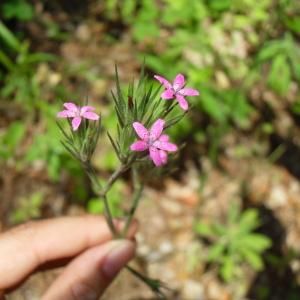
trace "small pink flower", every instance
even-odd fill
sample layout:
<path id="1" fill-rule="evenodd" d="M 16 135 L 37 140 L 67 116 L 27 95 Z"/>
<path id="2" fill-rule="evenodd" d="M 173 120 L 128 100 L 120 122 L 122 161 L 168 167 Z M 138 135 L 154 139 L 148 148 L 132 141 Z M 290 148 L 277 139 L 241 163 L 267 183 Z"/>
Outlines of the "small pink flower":
<path id="1" fill-rule="evenodd" d="M 168 159 L 167 152 L 173 152 L 177 151 L 177 146 L 174 144 L 169 142 L 169 136 L 161 133 L 163 132 L 165 121 L 159 118 L 152 126 L 150 130 L 147 130 L 142 124 L 138 122 L 134 122 L 133 125 L 135 131 L 141 140 L 135 142 L 129 147 L 133 151 L 142 151 L 149 150 L 150 157 L 156 166 L 160 166 L 166 164 Z"/>
<path id="2" fill-rule="evenodd" d="M 64 103 L 64 107 L 67 109 L 62 111 L 57 114 L 57 117 L 62 118 L 72 118 L 72 125 L 73 131 L 76 131 L 79 127 L 81 123 L 83 118 L 96 121 L 99 119 L 99 116 L 94 112 L 95 108 L 91 106 L 85 106 L 81 107 L 74 104 L 75 103 L 67 102 L 69 103 Z"/>
<path id="3" fill-rule="evenodd" d="M 196 90 L 191 88 L 185 88 L 185 79 L 183 75 L 182 74 L 178 74 L 175 78 L 173 84 L 173 85 L 166 79 L 158 75 L 155 75 L 154 78 L 158 80 L 165 88 L 165 91 L 161 94 L 161 98 L 167 100 L 176 98 L 180 106 L 183 110 L 187 110 L 188 108 L 188 103 L 185 98 L 184 96 L 198 96 L 199 94 L 200 93 Z"/>

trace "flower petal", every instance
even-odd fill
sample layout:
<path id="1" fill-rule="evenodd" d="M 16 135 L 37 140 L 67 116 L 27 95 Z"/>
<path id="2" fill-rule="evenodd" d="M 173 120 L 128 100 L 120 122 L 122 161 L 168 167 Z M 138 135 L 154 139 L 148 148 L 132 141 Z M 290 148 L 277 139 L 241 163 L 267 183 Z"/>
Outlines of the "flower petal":
<path id="1" fill-rule="evenodd" d="M 177 93 L 176 98 L 178 102 L 180 107 L 184 110 L 188 110 L 188 103 L 183 96 L 182 96 L 178 94 Z"/>
<path id="2" fill-rule="evenodd" d="M 79 109 L 75 104 L 71 102 L 66 102 L 68 103 L 64 103 L 63 105 L 66 109 L 74 112 L 78 112 L 79 110 Z"/>
<path id="3" fill-rule="evenodd" d="M 168 160 L 168 156 L 166 151 L 160 150 L 159 149 L 159 153 L 162 163 L 162 164 L 166 164 Z"/>
<path id="4" fill-rule="evenodd" d="M 159 137 L 159 141 L 164 142 L 168 142 L 169 140 L 169 136 L 165 134 L 164 134 Z"/>
<path id="5" fill-rule="evenodd" d="M 57 117 L 60 118 L 66 118 L 75 117 L 75 112 L 67 110 L 63 110 L 63 111 L 58 112 Z"/>
<path id="6" fill-rule="evenodd" d="M 154 78 L 160 82 L 166 89 L 171 89 L 172 87 L 171 83 L 166 79 L 163 77 L 158 75 L 154 75 Z"/>
<path id="7" fill-rule="evenodd" d="M 83 117 L 90 120 L 98 120 L 99 118 L 99 117 L 96 113 L 88 111 L 89 112 L 85 112 L 82 114 L 80 115 Z"/>
<path id="8" fill-rule="evenodd" d="M 172 143 L 166 142 L 157 141 L 153 143 L 153 146 L 161 150 L 172 152 L 174 152 L 178 150 L 178 149 L 177 145 Z"/>
<path id="9" fill-rule="evenodd" d="M 196 90 L 191 88 L 184 88 L 179 91 L 179 93 L 183 96 L 198 96 L 199 94 L 200 93 Z"/>
<path id="10" fill-rule="evenodd" d="M 73 131 L 76 131 L 81 123 L 82 120 L 81 117 L 75 117 L 74 119 L 73 117 L 72 124 Z"/>
<path id="11" fill-rule="evenodd" d="M 130 147 L 131 150 L 134 151 L 143 151 L 147 149 L 148 149 L 148 144 L 144 141 L 137 141 L 133 143 Z"/>
<path id="12" fill-rule="evenodd" d="M 180 89 L 184 86 L 185 82 L 185 79 L 183 75 L 182 74 L 178 74 L 175 78 L 173 84 L 173 88 L 176 92 L 179 88 Z"/>
<path id="13" fill-rule="evenodd" d="M 159 138 L 162 132 L 164 127 L 165 121 L 161 119 L 158 119 L 152 126 L 150 130 L 150 136 L 152 140 L 155 140 Z"/>
<path id="14" fill-rule="evenodd" d="M 155 165 L 159 167 L 160 166 L 164 163 L 163 162 L 160 155 L 159 150 L 156 148 L 151 146 L 149 149 L 150 157 Z"/>
<path id="15" fill-rule="evenodd" d="M 93 111 L 96 109 L 94 107 L 90 106 L 83 106 L 80 111 L 81 113 L 82 114 L 89 111 Z"/>
<path id="16" fill-rule="evenodd" d="M 147 129 L 140 123 L 139 122 L 135 122 L 134 121 L 133 126 L 137 134 L 142 140 L 147 141 L 149 138 L 149 133 Z"/>
<path id="17" fill-rule="evenodd" d="M 173 90 L 169 89 L 165 90 L 161 95 L 161 98 L 164 99 L 173 99 L 175 95 L 174 94 Z"/>

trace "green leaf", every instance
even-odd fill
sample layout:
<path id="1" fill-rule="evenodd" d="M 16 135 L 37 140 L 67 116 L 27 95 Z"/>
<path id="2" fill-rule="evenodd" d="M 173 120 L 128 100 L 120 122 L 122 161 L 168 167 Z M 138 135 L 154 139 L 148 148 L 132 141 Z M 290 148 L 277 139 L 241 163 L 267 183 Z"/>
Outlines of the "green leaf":
<path id="1" fill-rule="evenodd" d="M 10 30 L 6 27 L 4 23 L 0 21 L 0 39 L 2 38 L 7 45 L 17 53 L 21 51 L 20 50 L 22 47 L 21 43 L 19 41 Z"/>
<path id="2" fill-rule="evenodd" d="M 280 94 L 283 95 L 288 91 L 290 86 L 291 80 L 291 72 L 287 59 L 285 55 L 277 55 L 272 63 L 270 72 L 268 78 L 268 82 L 272 89 L 273 89 Z"/>
<path id="3" fill-rule="evenodd" d="M 286 27 L 292 31 L 293 31 L 298 34 L 300 34 L 300 17 L 298 16 L 290 17 L 292 16 L 284 16 L 283 20 Z"/>
<path id="4" fill-rule="evenodd" d="M 210 248 L 206 259 L 209 261 L 220 261 L 221 258 L 222 260 L 222 256 L 225 250 L 225 245 L 220 243 L 214 245 Z"/>
<path id="5" fill-rule="evenodd" d="M 24 64 L 35 64 L 41 62 L 51 62 L 56 60 L 57 58 L 58 57 L 52 54 L 41 52 L 37 52 L 39 53 L 34 53 L 29 55 L 24 58 Z"/>
<path id="6" fill-rule="evenodd" d="M 244 211 L 240 219 L 239 223 L 240 231 L 245 232 L 249 232 L 257 228 L 259 225 L 258 211 L 254 209 L 246 209 L 248 210 Z"/>
<path id="7" fill-rule="evenodd" d="M 98 198 L 93 198 L 88 201 L 87 210 L 89 213 L 96 214 L 102 214 L 104 211 L 104 206 L 103 201 L 102 201 Z"/>
<path id="8" fill-rule="evenodd" d="M 159 28 L 155 23 L 151 23 L 142 21 L 137 21 L 135 24 L 133 34 L 135 39 L 139 41 L 143 41 L 145 38 L 146 37 L 150 37 L 154 38 L 159 36 L 160 32 Z"/>
<path id="9" fill-rule="evenodd" d="M 136 1 L 128 0 L 123 0 L 122 8 L 121 13 L 122 13 L 122 17 L 126 22 L 130 22 L 134 16 L 134 14 L 133 16 L 137 3 Z"/>
<path id="10" fill-rule="evenodd" d="M 226 225 L 221 224 L 217 223 L 213 223 L 211 226 L 214 233 L 216 235 L 220 237 L 224 236 L 228 233 Z"/>
<path id="11" fill-rule="evenodd" d="M 56 154 L 52 154 L 49 159 L 47 164 L 47 168 L 48 174 L 50 178 L 51 179 L 55 182 L 56 180 L 57 182 L 60 176 L 60 172 L 62 165 L 62 163 L 59 156 Z"/>
<path id="12" fill-rule="evenodd" d="M 264 61 L 272 59 L 275 55 L 276 56 L 282 52 L 284 48 L 284 44 L 283 41 L 279 40 L 274 40 L 276 41 L 272 41 L 266 44 L 259 53 L 257 57 L 258 61 Z"/>
<path id="13" fill-rule="evenodd" d="M 246 261 L 257 271 L 259 271 L 263 269 L 264 265 L 263 261 L 260 256 L 260 255 L 251 250 L 252 249 L 246 248 L 242 248 L 242 253 Z"/>
<path id="14" fill-rule="evenodd" d="M 228 282 L 232 280 L 233 279 L 235 266 L 234 262 L 232 257 L 228 256 L 224 258 L 220 271 L 220 274 L 224 281 Z"/>
<path id="15" fill-rule="evenodd" d="M 120 152 L 119 147 L 116 143 L 111 136 L 109 132 L 107 132 L 107 134 L 112 145 L 117 156 L 118 156 L 119 160 L 121 160 L 121 158 L 119 154 Z"/>
<path id="16" fill-rule="evenodd" d="M 240 213 L 239 208 L 237 204 L 232 202 L 230 205 L 228 213 L 228 220 L 229 224 L 236 224 L 238 220 L 239 214 Z"/>
<path id="17" fill-rule="evenodd" d="M 9 150 L 10 151 L 14 151 L 15 149 L 20 143 L 24 136 L 26 129 L 25 125 L 21 122 L 17 122 L 19 121 L 12 123 L 9 127 L 3 139 L 3 143 Z"/>
<path id="18" fill-rule="evenodd" d="M 214 234 L 212 230 L 210 225 L 199 222 L 199 223 L 196 224 L 194 228 L 195 228 L 196 233 L 197 233 L 201 235 L 206 237 L 209 236 L 213 236 Z"/>
<path id="19" fill-rule="evenodd" d="M 227 117 L 227 113 L 224 108 L 224 103 L 223 103 L 212 93 L 206 90 L 203 90 L 200 105 L 201 105 L 203 110 L 213 119 L 217 121 L 222 123 L 225 122 L 225 121 Z"/>
<path id="20" fill-rule="evenodd" d="M 8 56 L 7 54 L 6 56 L 6 53 L 0 50 L 0 63 L 8 70 L 12 72 L 13 72 L 15 67 L 13 62 Z"/>
<path id="21" fill-rule="evenodd" d="M 225 11 L 230 9 L 232 5 L 232 1 L 230 0 L 221 0 L 223 1 L 215 0 L 211 0 L 209 1 L 209 5 L 211 9 L 211 10 L 215 10 L 216 12 L 220 12 Z"/>
<path id="22" fill-rule="evenodd" d="M 267 237 L 261 234 L 252 233 L 242 237 L 240 242 L 243 246 L 243 247 L 251 249 L 257 252 L 261 252 L 269 248 L 272 244 L 271 240 Z"/>
<path id="23" fill-rule="evenodd" d="M 21 21 L 29 21 L 33 19 L 34 13 L 33 6 L 30 4 L 25 0 L 12 0 L 5 2 L 2 6 L 2 12 L 5 19 L 10 19 L 15 18 Z"/>

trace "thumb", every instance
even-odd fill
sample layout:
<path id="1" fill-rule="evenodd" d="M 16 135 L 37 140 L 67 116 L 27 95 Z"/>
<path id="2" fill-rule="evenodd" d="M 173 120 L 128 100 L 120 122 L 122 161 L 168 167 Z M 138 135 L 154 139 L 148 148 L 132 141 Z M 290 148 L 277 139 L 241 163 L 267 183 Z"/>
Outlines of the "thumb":
<path id="1" fill-rule="evenodd" d="M 110 241 L 104 245 L 97 246 L 89 249 L 74 259 L 66 268 L 63 272 L 56 280 L 44 295 L 43 300 L 53 300 L 57 299 L 72 300 L 95 300 L 99 298 L 118 273 L 133 257 L 135 253 L 135 245 L 132 241 L 126 240 Z"/>

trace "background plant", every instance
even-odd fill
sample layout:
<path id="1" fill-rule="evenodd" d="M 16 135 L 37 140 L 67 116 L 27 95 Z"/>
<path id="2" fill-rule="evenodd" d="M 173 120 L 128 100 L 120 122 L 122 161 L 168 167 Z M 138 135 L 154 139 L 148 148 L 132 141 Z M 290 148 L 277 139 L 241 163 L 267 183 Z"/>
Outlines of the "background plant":
<path id="1" fill-rule="evenodd" d="M 233 280 L 237 275 L 241 275 L 241 266 L 243 263 L 247 263 L 256 271 L 261 271 L 264 267 L 262 256 L 265 250 L 271 246 L 271 240 L 265 235 L 255 232 L 261 224 L 257 209 L 248 209 L 241 213 L 236 205 L 231 205 L 227 216 L 223 223 L 219 222 L 212 222 L 210 225 L 200 221 L 195 224 L 195 231 L 200 237 L 208 239 L 210 243 L 205 260 L 210 263 L 217 264 L 219 267 L 219 273 L 223 280 L 228 282 Z"/>

